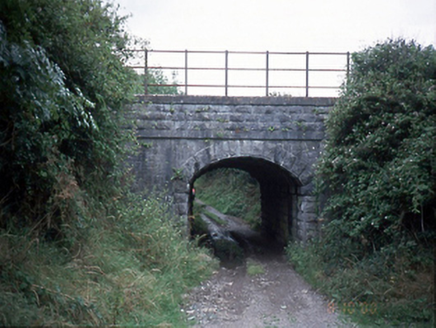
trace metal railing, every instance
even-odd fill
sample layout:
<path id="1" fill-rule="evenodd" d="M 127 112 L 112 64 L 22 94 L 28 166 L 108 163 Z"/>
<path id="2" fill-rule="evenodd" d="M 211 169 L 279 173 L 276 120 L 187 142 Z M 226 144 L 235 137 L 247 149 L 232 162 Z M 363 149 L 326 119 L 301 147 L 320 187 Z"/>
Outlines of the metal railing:
<path id="1" fill-rule="evenodd" d="M 265 95 L 269 97 L 271 89 L 305 89 L 305 96 L 309 98 L 309 89 L 339 89 L 341 83 L 334 85 L 311 85 L 310 73 L 317 72 L 339 72 L 348 76 L 350 68 L 350 52 L 272 52 L 268 51 L 264 52 L 234 51 L 199 51 L 177 50 L 137 50 L 135 49 L 131 51 L 142 54 L 144 65 L 127 65 L 134 69 L 141 69 L 144 75 L 145 80 L 144 85 L 144 93 L 149 95 L 149 87 L 175 87 L 184 89 L 184 94 L 188 95 L 189 88 L 223 88 L 225 97 L 229 95 L 229 89 L 234 88 L 260 88 L 265 89 Z M 248 84 L 229 84 L 229 72 L 233 71 L 251 71 L 264 72 L 264 83 L 252 85 Z M 184 72 L 184 83 L 169 83 L 165 84 L 151 83 L 147 79 L 151 70 L 159 70 L 164 71 L 168 70 Z M 224 84 L 189 83 L 189 71 L 224 71 Z M 305 79 L 304 83 L 295 85 L 281 84 L 270 84 L 270 75 L 274 72 L 305 72 Z M 263 67 L 229 67 L 229 55 L 251 55 L 264 56 L 265 64 Z M 223 55 L 222 61 L 224 65 L 220 67 L 189 66 L 189 56 L 193 54 L 212 55 Z M 151 53 L 160 54 L 181 54 L 184 58 L 184 65 L 159 65 L 149 66 L 149 57 Z M 304 56 L 304 61 L 305 65 L 302 67 L 274 68 L 270 66 L 272 56 Z M 310 59 L 315 56 L 338 56 L 343 57 L 342 64 L 332 67 L 326 68 L 310 67 Z"/>

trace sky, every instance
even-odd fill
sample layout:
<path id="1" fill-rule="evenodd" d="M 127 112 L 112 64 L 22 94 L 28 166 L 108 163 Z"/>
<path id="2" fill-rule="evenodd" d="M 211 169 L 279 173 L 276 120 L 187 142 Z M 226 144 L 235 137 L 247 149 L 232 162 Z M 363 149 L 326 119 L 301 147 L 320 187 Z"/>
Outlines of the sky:
<path id="1" fill-rule="evenodd" d="M 413 39 L 423 45 L 436 45 L 436 0 L 269 0 L 111 0 L 120 6 L 120 15 L 131 15 L 127 22 L 127 29 L 131 34 L 141 37 L 149 42 L 148 48 L 156 50 L 187 50 L 273 51 L 298 52 L 302 51 L 319 52 L 354 52 L 388 39 L 401 37 L 407 39 Z"/>

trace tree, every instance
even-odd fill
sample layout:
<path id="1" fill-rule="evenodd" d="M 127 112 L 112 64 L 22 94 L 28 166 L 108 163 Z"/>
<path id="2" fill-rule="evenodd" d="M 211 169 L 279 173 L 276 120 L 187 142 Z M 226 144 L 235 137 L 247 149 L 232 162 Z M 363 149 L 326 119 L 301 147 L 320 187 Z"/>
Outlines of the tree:
<path id="1" fill-rule="evenodd" d="M 329 221 L 326 227 L 327 243 L 332 247 L 343 250 L 338 257 L 342 258 L 351 253 L 359 258 L 375 251 L 389 247 L 394 253 L 399 244 L 413 245 L 429 243 L 435 238 L 436 216 L 436 50 L 431 46 L 424 48 L 412 41 L 392 40 L 353 54 L 351 72 L 338 101 L 326 122 L 329 139 L 317 169 L 320 192 L 328 195 L 324 213 Z"/>
<path id="2" fill-rule="evenodd" d="M 174 74 L 171 83 L 169 80 L 163 73 L 162 71 L 157 69 L 152 69 L 154 70 L 149 70 L 148 74 L 147 79 L 148 84 L 157 84 L 160 86 L 148 86 L 148 94 L 155 94 L 174 95 L 181 94 L 179 91 L 177 86 L 173 86 L 178 83 Z M 136 78 L 136 83 L 135 94 L 144 94 L 145 90 L 144 82 L 145 84 L 144 74 L 138 74 Z M 174 85 L 166 86 L 170 84 Z"/>
<path id="3" fill-rule="evenodd" d="M 121 186 L 120 177 L 123 173 L 121 155 L 125 153 L 123 141 L 125 137 L 121 129 L 124 105 L 133 96 L 133 88 L 130 82 L 135 73 L 123 65 L 129 53 L 124 50 L 130 40 L 123 28 L 124 18 L 120 18 L 112 4 L 104 4 L 99 0 L 80 0 L 74 1 L 52 0 L 5 0 L 0 3 L 0 99 L 2 106 L 0 117 L 0 183 L 1 227 L 11 226 L 20 227 L 31 224 L 37 230 L 48 231 L 57 236 L 68 222 L 80 224 L 80 208 L 106 202 L 116 195 Z"/>

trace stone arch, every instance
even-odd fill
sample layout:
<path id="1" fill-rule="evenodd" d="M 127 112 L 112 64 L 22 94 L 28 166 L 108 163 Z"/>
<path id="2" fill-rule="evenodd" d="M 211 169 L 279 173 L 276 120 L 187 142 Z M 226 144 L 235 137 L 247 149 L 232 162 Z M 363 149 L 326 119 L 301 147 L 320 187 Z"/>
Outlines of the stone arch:
<path id="1" fill-rule="evenodd" d="M 308 151 L 306 144 L 302 147 L 294 148 L 290 145 L 285 143 L 270 143 L 266 141 L 246 140 L 229 140 L 219 143 L 215 142 L 208 146 L 201 149 L 187 159 L 181 166 L 188 177 L 192 177 L 199 169 L 212 163 L 221 161 L 225 159 L 237 157 L 252 157 L 266 160 L 279 166 L 290 173 L 293 177 L 299 180 L 301 185 L 309 184 L 312 180 L 313 176 L 312 164 L 307 155 Z"/>
<path id="2" fill-rule="evenodd" d="M 311 195 L 312 183 L 312 174 L 311 164 L 304 155 L 307 149 L 290 149 L 282 144 L 267 145 L 264 141 L 260 142 L 252 141 L 227 141 L 206 146 L 194 154 L 182 164 L 185 179 L 180 186 L 183 190 L 176 190 L 176 204 L 178 199 L 179 215 L 188 216 L 191 210 L 190 206 L 191 202 L 190 192 L 192 185 L 199 176 L 213 169 L 228 167 L 245 170 L 259 182 L 261 190 L 262 224 L 262 232 L 271 237 L 280 244 L 284 245 L 291 239 L 304 241 L 309 237 L 308 221 L 314 220 L 314 199 Z"/>

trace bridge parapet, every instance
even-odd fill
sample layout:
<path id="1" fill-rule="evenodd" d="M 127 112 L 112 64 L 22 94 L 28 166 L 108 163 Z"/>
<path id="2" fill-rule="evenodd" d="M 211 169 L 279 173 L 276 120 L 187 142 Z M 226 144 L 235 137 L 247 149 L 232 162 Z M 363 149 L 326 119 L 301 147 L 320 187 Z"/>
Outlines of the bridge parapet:
<path id="1" fill-rule="evenodd" d="M 324 119 L 335 102 L 335 98 L 303 98 L 281 97 L 228 97 L 194 96 L 140 96 L 137 103 L 132 106 L 140 137 L 155 138 L 219 139 L 272 140 L 288 141 L 293 140 L 321 140 L 325 138 Z"/>

